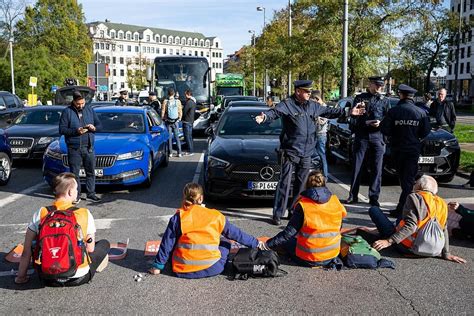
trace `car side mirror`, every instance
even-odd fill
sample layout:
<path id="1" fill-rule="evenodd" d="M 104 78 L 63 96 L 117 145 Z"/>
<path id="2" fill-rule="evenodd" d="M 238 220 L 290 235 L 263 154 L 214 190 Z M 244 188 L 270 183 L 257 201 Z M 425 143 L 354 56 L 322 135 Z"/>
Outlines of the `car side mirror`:
<path id="1" fill-rule="evenodd" d="M 8 119 L 4 122 L 7 122 L 5 123 L 9 125 L 12 124 L 13 120 L 12 119 Z"/>
<path id="2" fill-rule="evenodd" d="M 161 134 L 164 130 L 161 126 L 152 126 L 151 129 L 151 133 Z"/>
<path id="3" fill-rule="evenodd" d="M 6 106 L 4 105 L 0 105 L 0 111 L 2 111 L 6 110 Z"/>

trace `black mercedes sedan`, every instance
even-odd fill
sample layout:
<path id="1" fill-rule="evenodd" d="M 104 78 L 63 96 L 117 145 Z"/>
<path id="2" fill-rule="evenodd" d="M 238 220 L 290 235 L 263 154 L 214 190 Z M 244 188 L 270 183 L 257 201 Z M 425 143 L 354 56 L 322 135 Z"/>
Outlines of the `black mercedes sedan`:
<path id="1" fill-rule="evenodd" d="M 209 141 L 208 149 L 204 158 L 204 184 L 206 196 L 214 199 L 221 198 L 273 198 L 280 173 L 280 167 L 278 163 L 276 150 L 279 146 L 279 136 L 282 130 L 281 120 L 276 120 L 270 123 L 257 124 L 254 117 L 269 109 L 257 101 L 255 106 L 235 107 L 230 107 L 224 112 L 217 125 L 208 129 Z"/>
<path id="2" fill-rule="evenodd" d="M 13 123 L 5 130 L 8 135 L 9 142 L 11 149 L 13 159 L 42 159 L 45 151 L 49 144 L 60 137 L 59 132 L 59 122 L 62 111 L 66 106 L 37 106 L 30 108 L 25 108 L 25 110 L 21 115 L 14 119 Z"/>
<path id="3" fill-rule="evenodd" d="M 441 182 L 450 182 L 456 174 L 459 165 L 460 153 L 460 146 L 455 136 L 447 131 L 440 129 L 433 129 L 430 133 L 422 142 L 422 151 L 418 162 L 419 168 L 419 173 L 429 175 L 434 177 Z M 347 120 L 343 119 L 331 119 L 329 123 L 327 139 L 327 155 L 328 161 L 332 161 L 336 158 L 350 164 L 352 161 L 352 147 L 354 136 L 349 129 Z M 389 140 L 387 140 L 386 151 L 384 157 L 383 173 L 387 176 L 397 176 L 396 164 L 392 159 L 390 154 L 391 150 Z M 345 108 L 352 106 L 353 98 L 349 97 L 340 100 L 335 106 Z M 399 100 L 398 98 L 390 98 L 390 107 L 396 106 Z"/>

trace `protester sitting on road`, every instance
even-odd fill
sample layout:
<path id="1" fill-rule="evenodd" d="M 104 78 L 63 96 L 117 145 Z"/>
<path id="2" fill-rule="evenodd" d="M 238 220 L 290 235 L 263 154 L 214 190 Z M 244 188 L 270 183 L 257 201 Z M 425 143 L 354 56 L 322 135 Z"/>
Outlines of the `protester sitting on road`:
<path id="1" fill-rule="evenodd" d="M 449 211 L 454 211 L 462 217 L 459 222 L 459 228 L 454 228 L 452 231 L 453 236 L 460 239 L 469 239 L 474 241 L 474 209 L 469 208 L 464 205 L 462 205 L 457 202 L 448 202 Z"/>
<path id="2" fill-rule="evenodd" d="M 77 182 L 74 174 L 68 172 L 57 175 L 53 181 L 53 186 L 55 194 L 55 199 L 51 207 L 43 207 L 34 213 L 33 218 L 27 229 L 24 245 L 24 249 L 21 258 L 18 271 L 18 275 L 15 279 L 15 283 L 20 284 L 28 282 L 27 270 L 35 249 L 39 244 L 36 240 L 37 235 L 41 235 L 41 229 L 44 229 L 43 222 L 46 216 L 52 216 L 52 212 L 57 211 L 73 210 L 73 215 L 80 226 L 79 235 L 76 240 L 71 241 L 80 245 L 85 245 L 85 249 L 87 253 L 83 258 L 83 263 L 77 263 L 77 269 L 73 276 L 66 278 L 51 279 L 43 280 L 46 286 L 77 286 L 91 281 L 95 273 L 102 263 L 102 267 L 109 261 L 106 261 L 110 245 L 107 240 L 101 240 L 95 243 L 95 234 L 96 230 L 93 217 L 88 209 L 82 208 L 73 208 L 73 203 L 77 196 Z M 50 248 L 52 258 L 57 258 L 61 256 L 61 249 Z M 45 244 L 42 242 L 40 251 L 47 252 Z M 49 222 L 46 224 L 63 224 L 60 222 Z M 65 252 L 67 257 L 69 252 Z"/>
<path id="3" fill-rule="evenodd" d="M 343 217 L 347 215 L 346 209 L 340 202 L 336 195 L 333 195 L 326 186 L 324 175 L 319 171 L 311 171 L 306 184 L 306 190 L 302 192 L 296 203 L 293 207 L 293 215 L 285 229 L 274 237 L 268 240 L 264 246 L 273 249 L 283 248 L 298 264 L 305 266 L 323 266 L 327 267 L 338 266 L 343 266 L 339 258 L 341 236 L 340 231 Z"/>
<path id="4" fill-rule="evenodd" d="M 449 249 L 449 237 L 446 223 L 447 219 L 448 211 L 446 202 L 440 197 L 436 195 L 438 191 L 438 186 L 436 180 L 429 176 L 424 175 L 416 181 L 413 193 L 409 194 L 404 205 L 402 219 L 395 225 L 382 212 L 378 206 L 372 206 L 369 210 L 369 215 L 376 226 L 382 239 L 376 241 L 372 246 L 379 251 L 396 243 L 396 249 L 403 253 L 413 253 L 413 247 L 417 235 L 424 226 L 428 219 L 435 218 L 437 222 L 443 230 L 444 238 L 444 246 L 441 252 L 441 258 L 459 263 L 466 263 L 464 259 L 450 254 Z"/>
<path id="5" fill-rule="evenodd" d="M 160 274 L 168 260 L 172 256 L 172 269 L 176 276 L 182 278 L 194 279 L 214 276 L 223 272 L 231 246 L 230 242 L 221 240 L 221 235 L 249 247 L 255 248 L 260 245 L 257 239 L 247 234 L 226 220 L 223 214 L 216 210 L 207 208 L 201 204 L 204 198 L 202 186 L 195 183 L 188 183 L 184 188 L 182 206 L 170 220 L 163 236 L 158 253 L 149 271 L 152 274 Z"/>

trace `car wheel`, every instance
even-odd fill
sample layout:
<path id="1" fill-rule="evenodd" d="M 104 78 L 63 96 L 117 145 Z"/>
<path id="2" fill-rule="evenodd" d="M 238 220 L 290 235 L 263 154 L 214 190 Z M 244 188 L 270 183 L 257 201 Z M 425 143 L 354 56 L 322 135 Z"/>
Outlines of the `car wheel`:
<path id="1" fill-rule="evenodd" d="M 5 185 L 9 182 L 11 175 L 11 161 L 7 154 L 3 153 L 0 153 L 0 185 Z"/>
<path id="2" fill-rule="evenodd" d="M 165 149 L 163 153 L 164 157 L 164 158 L 161 163 L 160 166 L 161 167 L 167 167 L 169 164 L 169 152 L 170 154 L 169 146 L 167 145 L 165 145 Z"/>
<path id="3" fill-rule="evenodd" d="M 144 186 L 147 188 L 151 187 L 152 183 L 153 167 L 153 158 L 151 154 L 148 161 L 147 173 L 147 177 L 144 183 Z"/>
<path id="4" fill-rule="evenodd" d="M 444 183 L 448 183 L 452 181 L 455 175 L 455 173 L 451 174 L 450 174 L 437 177 L 437 181 L 440 182 Z"/>

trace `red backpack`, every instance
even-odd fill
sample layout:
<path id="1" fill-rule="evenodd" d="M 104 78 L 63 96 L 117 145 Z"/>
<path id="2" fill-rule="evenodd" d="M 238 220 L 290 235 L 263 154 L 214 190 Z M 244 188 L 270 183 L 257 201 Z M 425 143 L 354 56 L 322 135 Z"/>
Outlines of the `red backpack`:
<path id="1" fill-rule="evenodd" d="M 39 225 L 39 230 L 36 239 L 36 246 L 34 252 L 34 262 L 40 277 L 39 278 L 52 280 L 68 278 L 74 276 L 79 266 L 84 263 L 84 259 L 87 258 L 86 248 L 84 243 L 84 239 L 81 227 L 77 222 L 74 212 L 79 208 L 72 207 L 66 210 L 59 210 L 54 206 L 46 207 L 48 214 L 42 218 Z"/>

